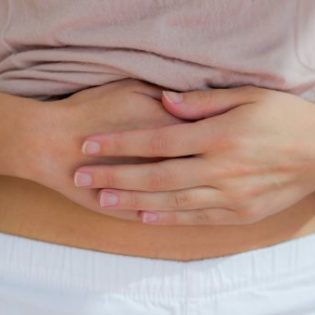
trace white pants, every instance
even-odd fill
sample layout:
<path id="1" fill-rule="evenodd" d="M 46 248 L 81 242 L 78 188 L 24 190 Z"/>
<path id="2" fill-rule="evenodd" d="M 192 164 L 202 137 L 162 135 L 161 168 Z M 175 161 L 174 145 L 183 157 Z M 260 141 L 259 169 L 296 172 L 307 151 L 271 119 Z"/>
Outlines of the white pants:
<path id="1" fill-rule="evenodd" d="M 0 234 L 0 315 L 7 315 L 207 315 L 307 315 L 315 314 L 315 234 L 264 248 L 235 255 L 189 262 L 182 262 L 117 255 L 84 250 Z"/>

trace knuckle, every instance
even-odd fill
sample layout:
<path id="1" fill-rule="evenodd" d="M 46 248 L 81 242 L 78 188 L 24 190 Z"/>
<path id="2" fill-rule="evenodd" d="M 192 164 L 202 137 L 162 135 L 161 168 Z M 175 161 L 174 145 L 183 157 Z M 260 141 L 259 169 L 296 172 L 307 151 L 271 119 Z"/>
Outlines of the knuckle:
<path id="1" fill-rule="evenodd" d="M 157 163 L 156 167 L 154 168 L 149 172 L 148 187 L 151 191 L 159 191 L 165 189 L 166 184 L 168 183 L 169 175 L 163 168 Z"/>
<path id="2" fill-rule="evenodd" d="M 175 192 L 173 195 L 173 205 L 175 209 L 182 209 L 189 208 L 193 203 L 193 199 L 192 194 L 191 194 L 187 192 Z"/>
<path id="3" fill-rule="evenodd" d="M 230 149 L 233 149 L 238 151 L 239 152 L 247 151 L 248 149 L 248 144 L 246 139 L 240 135 L 239 135 L 233 134 L 235 135 L 229 135 L 225 137 L 226 146 Z"/>
<path id="4" fill-rule="evenodd" d="M 238 149 L 239 145 L 239 142 L 236 135 L 229 134 L 225 129 L 223 132 L 219 132 L 214 135 L 212 135 L 213 143 L 215 143 L 216 148 L 222 150 L 227 150 Z M 205 141 L 205 146 L 207 147 L 209 146 L 208 141 Z"/>
<path id="5" fill-rule="evenodd" d="M 264 189 L 258 185 L 251 184 L 247 184 L 243 182 L 241 187 L 239 187 L 240 183 L 237 177 L 236 179 L 232 181 L 233 183 L 231 184 L 231 180 L 229 180 L 229 184 L 225 185 L 229 187 L 228 188 L 225 192 L 228 197 L 235 206 L 241 209 L 253 209 L 253 204 L 254 204 L 256 200 L 255 200 L 260 194 L 264 192 Z M 240 170 L 238 170 L 237 173 L 232 173 L 231 176 L 239 176 L 240 174 Z M 247 170 L 243 170 L 244 173 Z"/>
<path id="6" fill-rule="evenodd" d="M 260 220 L 261 218 L 260 214 L 262 213 L 261 208 L 258 203 L 256 198 L 251 198 L 253 197 L 248 195 L 247 196 L 248 192 L 246 193 L 242 192 L 232 196 L 230 194 L 230 204 L 234 206 L 230 207 L 234 209 L 237 223 L 238 224 L 248 224 L 256 222 Z"/>
<path id="7" fill-rule="evenodd" d="M 119 184 L 117 179 L 117 175 L 116 175 L 115 171 L 108 168 L 109 169 L 104 169 L 103 173 L 104 183 L 107 188 L 114 188 Z"/>
<path id="8" fill-rule="evenodd" d="M 138 193 L 134 191 L 131 191 L 129 196 L 129 204 L 128 206 L 132 209 L 142 210 L 141 209 L 141 201 L 140 197 Z"/>
<path id="9" fill-rule="evenodd" d="M 240 194 L 243 198 L 245 201 L 246 199 L 245 204 L 247 204 L 252 210 L 253 206 L 252 203 L 255 201 L 254 198 L 257 197 L 262 194 L 265 190 L 264 186 L 257 185 L 253 184 L 252 185 L 248 184 L 250 185 L 245 185 L 242 189 L 241 193 Z"/>
<path id="10" fill-rule="evenodd" d="M 236 135 L 234 138 L 233 138 L 229 136 L 225 136 L 220 139 L 219 140 L 220 147 L 223 149 L 226 149 L 230 151 L 235 150 L 239 150 L 240 148 L 240 142 Z"/>
<path id="11" fill-rule="evenodd" d="M 197 210 L 199 211 L 195 211 L 193 217 L 193 221 L 192 219 L 193 224 L 198 225 L 206 225 L 212 223 L 208 212 L 204 210 Z"/>
<path id="12" fill-rule="evenodd" d="M 240 221 L 240 224 L 250 224 L 258 222 L 260 219 L 261 221 L 261 216 L 258 215 L 258 212 L 253 209 L 249 208 L 248 209 L 244 209 L 237 211 L 237 214 Z"/>
<path id="13" fill-rule="evenodd" d="M 150 140 L 149 146 L 149 150 L 152 155 L 155 156 L 162 154 L 168 151 L 169 146 L 169 142 L 168 138 L 164 136 L 161 132 L 157 132 L 153 134 Z"/>
<path id="14" fill-rule="evenodd" d="M 159 223 L 162 225 L 180 225 L 180 220 L 179 215 L 175 212 L 164 212 L 160 217 Z"/>
<path id="15" fill-rule="evenodd" d="M 240 197 L 238 194 L 237 196 L 233 195 L 231 198 L 231 195 L 229 199 L 231 206 L 231 208 L 235 209 L 235 211 L 239 210 L 240 209 L 249 209 L 249 204 L 246 198 Z"/>
<path id="16" fill-rule="evenodd" d="M 123 133 L 120 134 L 110 135 L 109 136 L 109 142 L 107 148 L 105 144 L 105 151 L 109 150 L 107 149 L 110 148 L 112 149 L 109 151 L 113 151 L 110 153 L 120 153 L 123 148 Z"/>

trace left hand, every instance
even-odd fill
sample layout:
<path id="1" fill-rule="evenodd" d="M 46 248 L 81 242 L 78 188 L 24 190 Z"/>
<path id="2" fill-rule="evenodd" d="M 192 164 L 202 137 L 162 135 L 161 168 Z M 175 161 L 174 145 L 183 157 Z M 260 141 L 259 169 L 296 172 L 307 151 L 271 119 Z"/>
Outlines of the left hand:
<path id="1" fill-rule="evenodd" d="M 248 86 L 234 88 L 182 93 L 183 101 L 177 105 L 164 96 L 162 100 L 165 108 L 176 117 L 194 120 L 187 123 L 151 129 L 119 132 L 110 134 L 91 136 L 86 139 L 100 144 L 101 150 L 93 156 L 122 156 L 161 157 L 168 158 L 158 162 L 134 165 L 98 165 L 84 166 L 78 169 L 92 174 L 93 182 L 89 188 L 107 188 L 100 190 L 98 197 L 101 204 L 109 209 L 133 209 L 139 212 L 144 223 L 171 225 L 237 225 L 254 223 L 288 208 L 315 190 L 315 105 L 296 96 L 283 92 Z M 111 199 L 115 204 L 110 204 Z"/>

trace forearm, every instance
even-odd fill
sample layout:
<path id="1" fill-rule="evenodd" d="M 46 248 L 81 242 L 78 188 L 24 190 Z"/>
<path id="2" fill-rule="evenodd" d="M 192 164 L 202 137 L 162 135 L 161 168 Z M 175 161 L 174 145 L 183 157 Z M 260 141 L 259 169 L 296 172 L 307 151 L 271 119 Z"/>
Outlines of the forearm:
<path id="1" fill-rule="evenodd" d="M 24 152 L 23 145 L 24 133 L 27 132 L 26 126 L 31 126 L 31 120 L 35 118 L 36 119 L 37 114 L 36 110 L 40 107 L 40 102 L 35 100 L 11 95 L 3 93 L 0 93 L 0 147 L 1 145 L 0 154 L 0 175 L 5 175 L 19 177 L 24 177 L 23 164 L 23 157 L 30 152 Z"/>

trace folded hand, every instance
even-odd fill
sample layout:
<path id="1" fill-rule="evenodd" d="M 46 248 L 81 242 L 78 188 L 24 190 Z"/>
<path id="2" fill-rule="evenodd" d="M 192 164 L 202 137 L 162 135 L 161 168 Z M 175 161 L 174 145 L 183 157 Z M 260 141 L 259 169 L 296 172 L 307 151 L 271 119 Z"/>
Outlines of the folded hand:
<path id="1" fill-rule="evenodd" d="M 86 154 L 93 156 L 116 156 L 161 157 L 165 160 L 136 165 L 97 165 L 80 167 L 77 171 L 76 176 L 80 173 L 89 176 L 91 180 L 87 188 L 103 188 L 98 195 L 98 200 L 103 208 L 119 211 L 128 208 L 140 213 L 144 222 L 156 224 L 195 225 L 203 224 L 216 225 L 236 225 L 253 223 L 284 210 L 315 190 L 315 105 L 291 94 L 260 88 L 247 86 L 243 87 L 183 93 L 183 101 L 175 102 L 163 97 L 163 106 L 173 115 L 190 121 L 185 123 L 150 129 L 93 135 L 85 139 L 83 150 Z"/>

